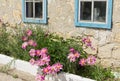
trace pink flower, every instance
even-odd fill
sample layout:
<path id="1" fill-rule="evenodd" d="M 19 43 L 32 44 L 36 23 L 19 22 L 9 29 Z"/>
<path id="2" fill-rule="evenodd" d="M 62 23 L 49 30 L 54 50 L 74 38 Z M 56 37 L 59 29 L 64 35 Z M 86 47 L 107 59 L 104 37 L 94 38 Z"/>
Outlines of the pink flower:
<path id="1" fill-rule="evenodd" d="M 85 45 L 86 43 L 86 46 L 91 46 L 91 41 L 89 37 L 85 37 L 87 38 L 83 38 L 82 41 Z"/>
<path id="2" fill-rule="evenodd" d="M 69 51 L 73 53 L 75 52 L 75 49 L 74 48 L 70 48 L 70 50 Z"/>
<path id="3" fill-rule="evenodd" d="M 81 57 L 80 56 L 80 53 L 74 50 L 74 53 L 70 52 L 67 58 L 71 61 L 69 62 L 75 62 L 77 58 Z"/>
<path id="4" fill-rule="evenodd" d="M 41 50 L 36 50 L 36 52 L 35 50 L 36 56 L 40 56 L 41 54 Z"/>
<path id="5" fill-rule="evenodd" d="M 37 46 L 37 43 L 34 41 L 32 46 L 35 47 Z"/>
<path id="6" fill-rule="evenodd" d="M 96 61 L 96 58 L 93 56 L 89 56 L 87 59 L 87 64 L 90 65 L 94 65 Z"/>
<path id="7" fill-rule="evenodd" d="M 50 74 L 51 70 L 51 66 L 46 66 L 48 67 L 43 68 L 42 72 L 45 74 Z"/>
<path id="8" fill-rule="evenodd" d="M 29 40 L 28 39 L 28 37 L 26 36 L 22 36 L 22 40 L 25 41 Z"/>
<path id="9" fill-rule="evenodd" d="M 57 70 L 55 66 L 53 64 L 51 67 L 50 73 L 53 74 L 53 75 L 57 73 Z"/>
<path id="10" fill-rule="evenodd" d="M 31 36 L 32 34 L 32 32 L 29 28 L 26 32 L 27 36 Z"/>
<path id="11" fill-rule="evenodd" d="M 45 56 L 47 57 L 43 57 L 41 60 L 41 62 L 42 62 L 47 65 L 49 65 L 50 60 L 50 56 Z"/>
<path id="12" fill-rule="evenodd" d="M 79 58 L 80 57 L 80 53 L 79 52 L 75 52 L 74 56 L 77 58 Z"/>
<path id="13" fill-rule="evenodd" d="M 48 52 L 47 48 L 42 48 L 41 50 L 41 54 L 47 54 Z"/>
<path id="14" fill-rule="evenodd" d="M 55 67 L 56 71 L 57 72 L 58 72 L 63 69 L 63 65 L 59 63 L 57 63 L 53 65 Z"/>
<path id="15" fill-rule="evenodd" d="M 70 53 L 67 58 L 71 61 L 69 62 L 75 62 L 76 60 L 76 58 L 74 54 L 72 53 Z"/>
<path id="16" fill-rule="evenodd" d="M 29 40 L 28 43 L 31 47 L 32 46 L 34 42 L 33 40 Z"/>
<path id="17" fill-rule="evenodd" d="M 36 64 L 39 66 L 49 65 L 50 60 L 50 56 L 45 56 L 47 57 L 40 58 L 40 59 L 36 61 Z"/>
<path id="18" fill-rule="evenodd" d="M 26 49 L 28 45 L 28 42 L 24 42 L 22 45 L 22 49 Z"/>
<path id="19" fill-rule="evenodd" d="M 29 52 L 30 56 L 34 57 L 36 55 L 35 51 L 36 53 L 35 49 L 31 49 Z"/>
<path id="20" fill-rule="evenodd" d="M 86 59 L 82 58 L 81 60 L 80 58 L 79 64 L 82 66 L 86 65 Z"/>
<path id="21" fill-rule="evenodd" d="M 34 65 L 35 64 L 35 60 L 33 58 L 29 61 L 30 63 L 30 64 Z"/>
<path id="22" fill-rule="evenodd" d="M 45 76 L 43 75 L 41 75 L 37 74 L 36 79 L 38 81 L 44 81 L 45 80 Z"/>
<path id="23" fill-rule="evenodd" d="M 37 43 L 35 41 L 31 40 L 29 40 L 28 43 L 31 47 L 32 46 L 36 47 L 37 45 Z"/>

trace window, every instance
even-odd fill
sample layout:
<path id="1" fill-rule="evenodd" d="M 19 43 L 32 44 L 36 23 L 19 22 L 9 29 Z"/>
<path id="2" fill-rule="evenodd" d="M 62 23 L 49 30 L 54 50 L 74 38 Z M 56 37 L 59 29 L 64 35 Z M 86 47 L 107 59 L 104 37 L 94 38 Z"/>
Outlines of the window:
<path id="1" fill-rule="evenodd" d="M 112 0 L 76 0 L 75 3 L 75 24 L 76 26 L 87 27 L 103 28 L 111 29 L 109 28 L 111 28 L 112 14 Z"/>
<path id="2" fill-rule="evenodd" d="M 36 23 L 42 23 L 46 24 L 47 22 L 47 0 L 22 0 L 22 16 L 23 22 Z"/>

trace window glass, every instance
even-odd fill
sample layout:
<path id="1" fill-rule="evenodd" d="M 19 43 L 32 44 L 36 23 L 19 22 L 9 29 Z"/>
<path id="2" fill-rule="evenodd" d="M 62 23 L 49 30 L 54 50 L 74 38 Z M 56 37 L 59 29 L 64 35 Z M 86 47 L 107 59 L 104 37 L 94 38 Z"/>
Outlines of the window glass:
<path id="1" fill-rule="evenodd" d="M 93 12 L 94 16 L 93 17 L 94 21 L 101 22 L 106 22 L 106 1 L 95 1 L 94 4 L 94 11 Z"/>
<path id="2" fill-rule="evenodd" d="M 42 2 L 36 2 L 35 5 L 35 18 L 43 18 L 43 14 L 42 16 L 43 12 L 43 7 Z"/>
<path id="3" fill-rule="evenodd" d="M 81 2 L 80 6 L 81 4 L 80 11 L 80 20 L 91 20 L 91 15 L 92 3 L 90 2 Z"/>
<path id="4" fill-rule="evenodd" d="M 26 2 L 26 17 L 32 18 L 33 16 L 33 2 Z"/>

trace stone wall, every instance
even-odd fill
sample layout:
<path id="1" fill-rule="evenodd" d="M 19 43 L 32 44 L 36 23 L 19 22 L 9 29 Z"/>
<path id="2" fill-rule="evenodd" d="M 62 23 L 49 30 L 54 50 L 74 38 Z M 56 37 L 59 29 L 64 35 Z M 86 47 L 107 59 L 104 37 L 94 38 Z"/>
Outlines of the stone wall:
<path id="1" fill-rule="evenodd" d="M 47 29 L 51 32 L 56 32 L 60 35 L 65 36 L 63 37 L 68 38 L 71 36 L 77 36 L 88 35 L 90 36 L 92 41 L 93 41 L 93 46 L 94 46 L 96 50 L 95 51 L 89 50 L 91 49 L 86 49 L 87 52 L 91 54 L 97 55 L 97 56 L 99 59 L 101 64 L 105 66 L 105 67 L 112 66 L 116 67 L 120 67 L 120 15 L 119 17 L 120 11 L 120 0 L 114 0 L 113 5 L 112 29 L 110 30 L 105 29 L 89 28 L 79 27 L 75 27 L 74 22 L 74 1 L 76 0 L 48 0 L 48 23 L 49 24 L 45 25 Z M 0 0 L 0 18 L 2 18 L 4 22 L 8 22 L 12 24 L 13 26 L 15 23 L 20 24 L 25 24 L 20 22 L 22 21 L 21 17 L 22 16 L 21 9 L 21 0 Z"/>

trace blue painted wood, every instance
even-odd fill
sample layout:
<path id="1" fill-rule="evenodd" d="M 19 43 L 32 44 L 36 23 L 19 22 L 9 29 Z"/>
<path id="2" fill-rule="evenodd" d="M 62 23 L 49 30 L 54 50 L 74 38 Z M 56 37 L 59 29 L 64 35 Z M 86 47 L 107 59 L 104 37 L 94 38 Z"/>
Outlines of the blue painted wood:
<path id="1" fill-rule="evenodd" d="M 113 0 L 108 0 L 108 19 L 107 17 L 108 21 L 107 25 L 109 26 L 107 26 L 109 30 L 110 29 L 112 28 L 112 14 L 113 4 Z"/>
<path id="2" fill-rule="evenodd" d="M 78 15 L 79 11 L 79 0 L 75 0 L 75 26 L 80 27 L 85 27 L 96 28 L 100 28 L 111 29 L 112 23 L 112 1 L 114 0 L 108 0 L 108 9 L 107 7 L 108 11 L 107 15 L 106 19 L 107 17 L 107 22 L 105 23 L 89 22 L 82 22 L 78 20 L 79 14 Z"/>
<path id="3" fill-rule="evenodd" d="M 35 19 L 30 18 L 26 18 L 25 9 L 25 0 L 22 0 L 22 18 L 23 22 L 28 23 L 32 23 L 41 24 L 39 23 L 43 24 L 47 24 L 47 0 L 43 0 L 43 6 L 44 4 L 43 9 L 44 7 L 43 15 L 43 19 L 33 18 Z"/>
<path id="4" fill-rule="evenodd" d="M 25 20 L 25 0 L 22 0 L 22 19 L 24 23 Z"/>
<path id="5" fill-rule="evenodd" d="M 79 0 L 75 0 L 75 23 L 76 27 L 78 23 L 78 19 L 79 7 Z"/>

